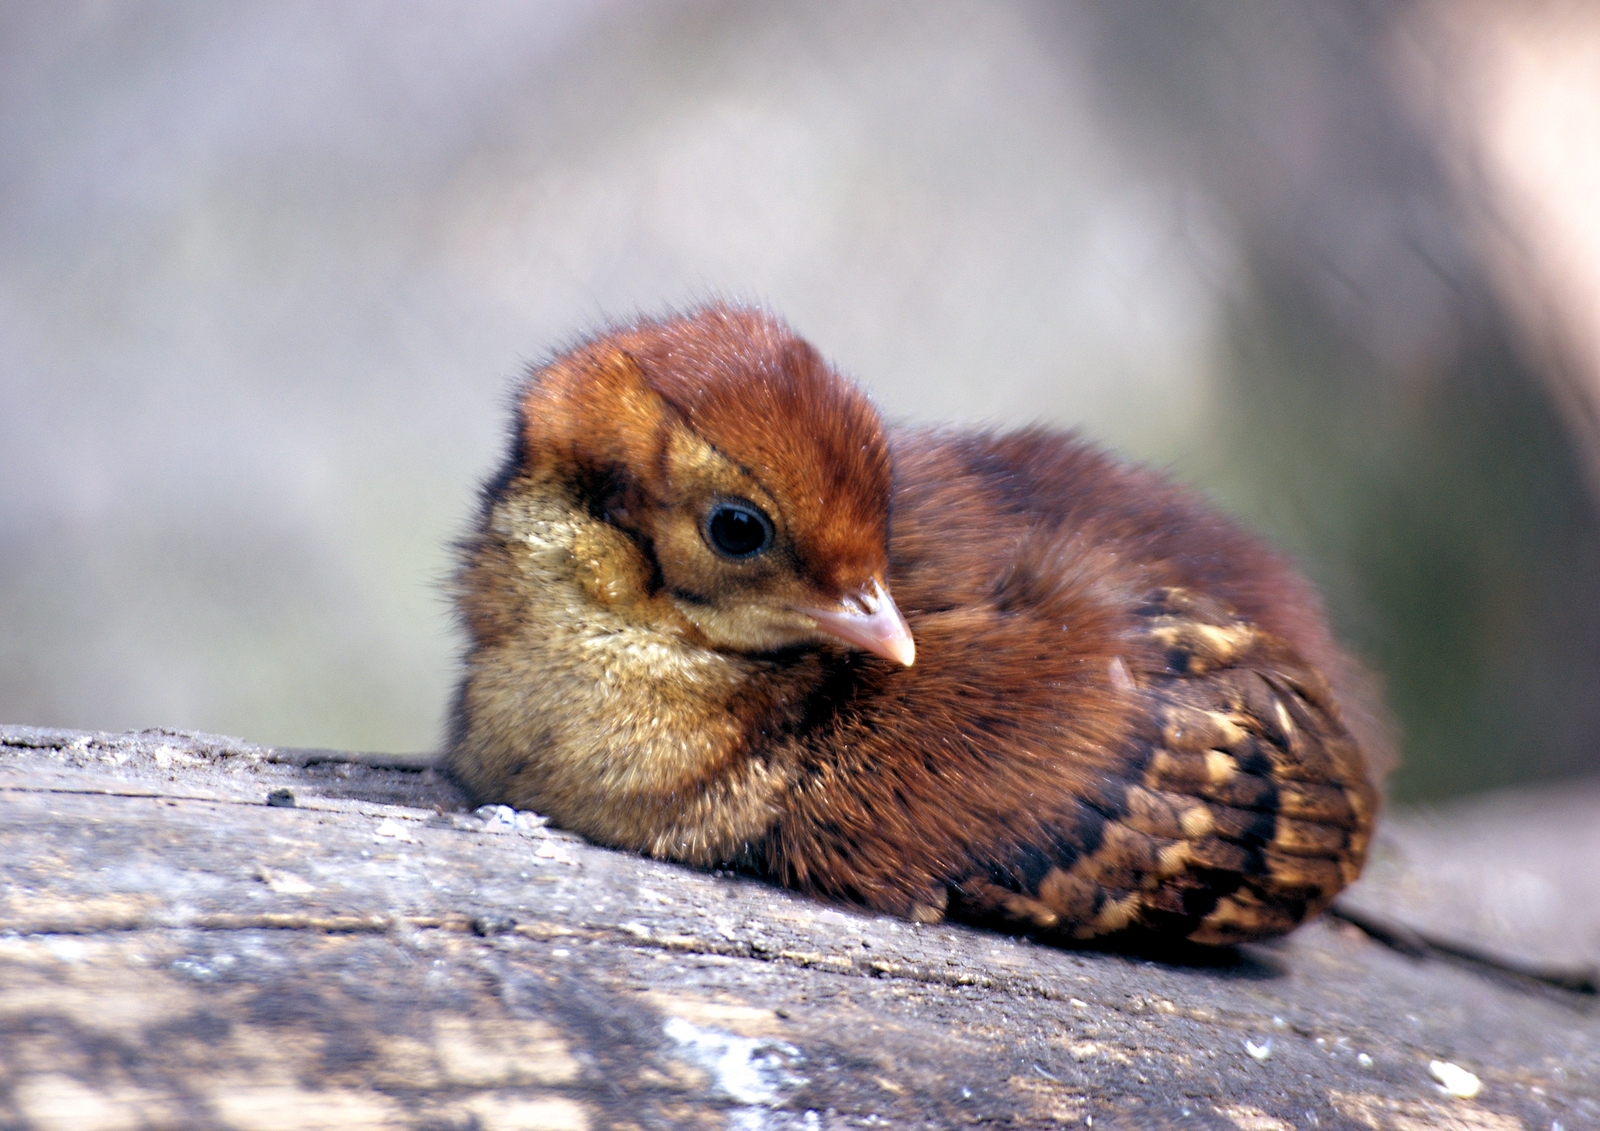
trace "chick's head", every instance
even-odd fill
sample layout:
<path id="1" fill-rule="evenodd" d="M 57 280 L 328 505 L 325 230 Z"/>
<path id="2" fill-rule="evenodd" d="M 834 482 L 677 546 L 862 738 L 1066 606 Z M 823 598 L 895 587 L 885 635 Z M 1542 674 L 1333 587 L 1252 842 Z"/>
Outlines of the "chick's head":
<path id="1" fill-rule="evenodd" d="M 685 316 L 633 325 L 587 342 L 536 373 L 520 403 L 522 471 L 532 482 L 559 481 L 592 521 L 621 534 L 589 591 L 594 599 L 657 611 L 708 648 L 762 654 L 833 639 L 910 665 L 914 656 L 912 638 L 886 587 L 891 458 L 881 420 L 869 400 L 778 320 L 760 311 L 714 306 Z"/>

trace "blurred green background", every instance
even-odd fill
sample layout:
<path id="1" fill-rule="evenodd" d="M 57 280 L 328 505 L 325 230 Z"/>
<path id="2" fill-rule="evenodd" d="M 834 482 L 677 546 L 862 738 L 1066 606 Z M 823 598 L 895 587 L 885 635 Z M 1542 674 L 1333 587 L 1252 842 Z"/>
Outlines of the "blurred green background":
<path id="1" fill-rule="evenodd" d="M 1600 87 L 1584 86 L 1600 25 L 1577 4 L 1164 2 L 785 5 L 622 0 L 560 3 L 6 4 L 0 22 L 0 720 L 80 728 L 195 727 L 277 744 L 412 750 L 438 743 L 457 642 L 439 585 L 481 479 L 499 459 L 511 378 L 597 322 L 720 296 L 770 303 L 899 419 L 1069 425 L 1200 486 L 1305 563 L 1347 642 L 1385 675 L 1406 739 L 1394 793 L 1411 801 L 1600 770 L 1600 541 L 1596 361 L 1582 328 L 1600 324 L 1580 251 L 1599 158 Z M 1517 62 L 1538 50 L 1566 52 L 1566 69 Z"/>

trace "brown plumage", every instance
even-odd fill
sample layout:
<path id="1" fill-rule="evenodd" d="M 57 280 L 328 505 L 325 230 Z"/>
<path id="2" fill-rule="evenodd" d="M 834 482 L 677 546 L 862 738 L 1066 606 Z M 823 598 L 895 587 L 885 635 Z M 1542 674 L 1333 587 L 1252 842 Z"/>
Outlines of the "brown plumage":
<path id="1" fill-rule="evenodd" d="M 1314 593 L 1287 563 L 1187 491 L 1059 432 L 886 431 L 870 402 L 773 316 L 714 305 L 690 315 L 613 329 L 534 372 L 520 395 L 512 450 L 464 547 L 456 598 L 470 638 L 448 762 L 477 798 L 535 809 L 600 842 L 694 864 L 752 867 L 793 888 L 929 922 L 946 914 L 1074 939 L 1138 932 L 1222 944 L 1279 934 L 1318 911 L 1361 870 L 1377 802 L 1370 766 L 1385 757 L 1383 733 L 1358 671 L 1331 640 Z"/>

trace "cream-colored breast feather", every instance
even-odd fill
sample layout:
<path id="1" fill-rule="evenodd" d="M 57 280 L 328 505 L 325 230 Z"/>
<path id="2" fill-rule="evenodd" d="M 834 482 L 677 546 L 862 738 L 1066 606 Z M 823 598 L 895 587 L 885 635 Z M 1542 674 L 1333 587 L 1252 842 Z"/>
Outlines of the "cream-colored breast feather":
<path id="1" fill-rule="evenodd" d="M 694 644 L 692 629 L 667 595 L 648 593 L 648 568 L 629 536 L 588 513 L 559 479 L 528 483 L 497 501 L 463 580 L 481 593 L 484 581 L 498 581 L 512 629 L 471 656 L 463 694 L 470 724 L 452 764 L 473 788 L 500 794 L 518 806 L 535 809 L 596 840 L 661 856 L 710 863 L 735 857 L 744 843 L 770 827 L 784 776 L 761 757 L 746 757 L 744 727 L 728 706 L 762 662 Z"/>

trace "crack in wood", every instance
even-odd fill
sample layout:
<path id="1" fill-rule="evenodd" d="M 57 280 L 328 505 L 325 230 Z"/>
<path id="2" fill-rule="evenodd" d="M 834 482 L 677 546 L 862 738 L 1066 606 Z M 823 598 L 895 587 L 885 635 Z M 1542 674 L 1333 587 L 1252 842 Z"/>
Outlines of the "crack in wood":
<path id="1" fill-rule="evenodd" d="M 1489 950 L 1421 931 L 1403 923 L 1356 910 L 1336 902 L 1326 913 L 1331 918 L 1350 924 L 1375 941 L 1409 957 L 1422 961 L 1441 958 L 1464 965 L 1476 971 L 1504 975 L 1583 996 L 1600 996 L 1600 972 L 1594 965 L 1566 966 L 1495 953 Z"/>

